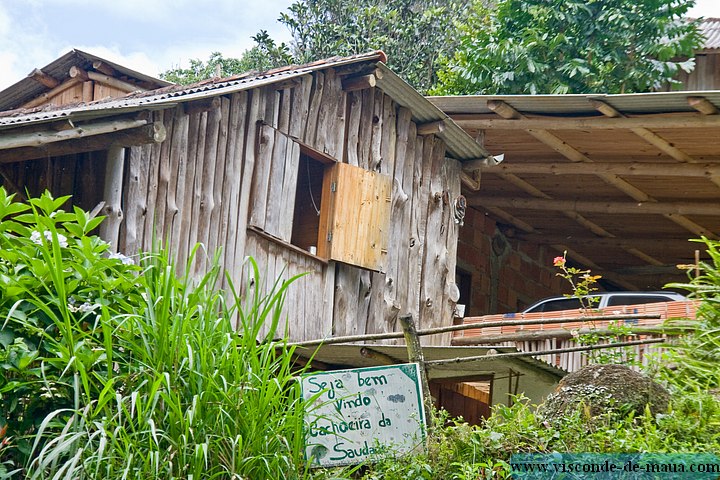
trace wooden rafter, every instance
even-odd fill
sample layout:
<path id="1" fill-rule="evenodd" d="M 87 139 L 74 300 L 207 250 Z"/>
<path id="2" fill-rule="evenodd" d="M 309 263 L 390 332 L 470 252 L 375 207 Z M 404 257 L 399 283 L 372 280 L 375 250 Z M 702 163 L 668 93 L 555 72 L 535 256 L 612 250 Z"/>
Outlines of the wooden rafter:
<path id="1" fill-rule="evenodd" d="M 674 159 L 686 163 L 695 163 L 696 161 L 689 155 L 668 142 L 668 141 L 646 128 L 638 127 L 640 128 L 629 128 L 632 132 Z M 609 104 L 596 100 L 590 100 L 590 102 L 594 107 L 604 115 L 610 118 L 628 118 Z M 675 215 L 670 216 L 666 215 L 668 219 L 696 234 L 699 234 L 704 228 L 686 218 L 679 218 Z M 720 187 L 720 177 L 711 175 L 710 180 Z"/>
<path id="2" fill-rule="evenodd" d="M 628 202 L 580 200 L 561 200 L 534 198 L 526 198 L 493 196 L 471 195 L 467 198 L 469 206 L 481 207 L 512 208 L 519 209 L 563 212 L 567 211 L 592 213 L 615 214 L 664 215 L 685 215 L 720 216 L 720 208 L 715 203 L 701 202 Z"/>
<path id="3" fill-rule="evenodd" d="M 701 113 L 705 115 L 717 115 L 720 111 L 712 102 L 703 97 L 696 97 L 692 96 L 687 98 L 688 104 L 693 108 Z"/>
<path id="4" fill-rule="evenodd" d="M 467 129 L 524 130 L 536 129 L 541 130 L 611 130 L 636 128 L 657 129 L 680 129 L 713 128 L 720 127 L 720 116 L 682 113 L 670 116 L 660 117 L 656 116 L 621 118 L 596 117 L 586 118 L 577 118 L 569 117 L 561 118 L 555 117 L 511 119 L 505 118 L 500 119 L 488 117 L 480 118 L 475 114 L 453 114 L 449 116 L 460 126 Z M 489 100 L 488 107 L 493 102 L 503 102 L 498 100 Z"/>
<path id="5" fill-rule="evenodd" d="M 26 133 L 22 132 L 5 134 L 0 140 L 0 150 L 11 149 L 23 147 L 38 147 L 51 143 L 101 134 L 114 132 L 141 126 L 147 124 L 147 121 L 143 119 L 123 119 L 100 122 L 77 126 L 74 128 L 59 131 L 51 130 Z"/>
<path id="6" fill-rule="evenodd" d="M 50 89 L 57 87 L 60 83 L 60 81 L 39 69 L 35 69 L 27 76 L 30 78 Z"/>
<path id="7" fill-rule="evenodd" d="M 545 130 L 532 130 L 528 132 L 539 140 L 575 162 L 592 162 L 586 156 L 551 133 Z M 615 176 L 601 175 L 602 178 L 636 200 L 648 200 L 648 196 L 623 180 Z M 505 102 L 499 101 L 488 101 L 488 107 L 504 118 L 511 119 L 518 121 L 524 119 L 524 115 Z M 614 235 L 576 212 L 568 210 L 563 213 L 594 233 L 606 237 L 613 237 Z M 537 198 L 549 199 L 552 198 L 513 174 L 499 174 L 502 178 L 516 185 Z M 635 249 L 629 249 L 628 252 L 647 262 L 654 263 L 659 261 Z"/>
<path id="8" fill-rule="evenodd" d="M 590 162 L 558 163 L 532 162 L 524 162 L 520 163 L 503 163 L 493 166 L 477 166 L 463 164 L 464 169 L 473 170 L 479 167 L 483 172 L 492 173 L 517 174 L 582 175 L 596 175 L 600 173 L 625 176 L 635 176 L 704 177 L 709 178 L 720 173 L 720 163 L 699 163 L 689 164 L 667 163 L 649 163 L 633 162 L 629 163 L 607 162 Z"/>
<path id="9" fill-rule="evenodd" d="M 107 133 L 50 143 L 37 147 L 24 147 L 13 149 L 0 150 L 0 164 L 57 156 L 81 153 L 91 151 L 108 149 L 111 145 L 126 146 L 139 145 L 162 142 L 166 137 L 165 127 L 159 122 L 146 125 Z"/>

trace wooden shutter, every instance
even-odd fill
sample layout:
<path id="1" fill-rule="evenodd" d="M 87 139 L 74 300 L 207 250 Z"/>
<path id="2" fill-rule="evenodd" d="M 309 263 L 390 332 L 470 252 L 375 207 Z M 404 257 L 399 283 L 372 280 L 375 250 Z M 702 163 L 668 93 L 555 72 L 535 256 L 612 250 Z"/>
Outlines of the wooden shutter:
<path id="1" fill-rule="evenodd" d="M 347 164 L 336 163 L 327 167 L 323 185 L 323 201 L 321 209 L 321 221 L 319 233 L 318 256 L 376 271 L 385 272 L 386 266 L 388 237 L 391 207 L 392 181 L 391 177 Z"/>

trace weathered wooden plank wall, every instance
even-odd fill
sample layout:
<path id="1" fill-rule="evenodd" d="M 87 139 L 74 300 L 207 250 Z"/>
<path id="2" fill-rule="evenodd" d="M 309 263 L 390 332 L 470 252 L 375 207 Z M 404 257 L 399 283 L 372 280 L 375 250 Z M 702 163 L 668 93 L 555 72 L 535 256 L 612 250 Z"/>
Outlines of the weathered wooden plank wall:
<path id="1" fill-rule="evenodd" d="M 152 242 L 165 238 L 179 261 L 184 261 L 197 241 L 203 243 L 209 252 L 222 247 L 221 262 L 240 291 L 269 288 L 277 277 L 285 278 L 308 272 L 289 289 L 284 312 L 292 322 L 288 329 L 292 340 L 319 338 L 334 335 L 396 331 L 398 313 L 412 313 L 423 328 L 450 324 L 455 300 L 454 270 L 457 228 L 449 205 L 460 192 L 459 163 L 445 158 L 445 143 L 433 136 L 419 136 L 410 111 L 400 107 L 379 89 L 345 92 L 336 71 L 329 69 L 296 79 L 294 85 L 270 86 L 230 95 L 202 111 L 181 106 L 154 113 L 154 121 L 165 123 L 168 140 L 161 145 L 129 148 L 124 205 L 125 217 L 120 237 L 120 249 L 128 254 L 153 247 Z M 393 177 L 392 214 L 386 273 L 378 273 L 335 262 L 326 262 L 299 249 L 282 245 L 291 242 L 300 142 L 337 160 Z M 255 257 L 264 276 L 259 285 L 254 284 L 242 262 L 247 255 Z M 195 264 L 195 273 L 203 272 L 208 266 L 202 255 Z M 433 343 L 446 342 L 450 339 L 434 338 Z"/>
<path id="2" fill-rule="evenodd" d="M 19 188 L 23 197 L 28 191 L 30 196 L 37 196 L 48 190 L 56 197 L 67 195 L 74 195 L 63 208 L 70 211 L 75 204 L 86 210 L 93 210 L 103 199 L 103 189 L 107 152 L 103 151 L 92 152 L 11 163 L 0 165 L 0 185 L 5 185 L 7 190 L 11 193 L 17 193 L 14 187 Z"/>

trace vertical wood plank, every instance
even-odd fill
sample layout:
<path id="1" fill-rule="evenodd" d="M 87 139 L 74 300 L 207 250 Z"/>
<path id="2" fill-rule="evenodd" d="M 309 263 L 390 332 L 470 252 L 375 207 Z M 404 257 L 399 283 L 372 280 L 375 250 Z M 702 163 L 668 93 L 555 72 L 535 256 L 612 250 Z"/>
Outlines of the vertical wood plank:
<path id="1" fill-rule="evenodd" d="M 158 237 L 158 232 L 156 229 L 156 204 L 158 188 L 161 152 L 161 144 L 153 144 L 150 150 L 148 173 L 147 189 L 144 193 L 146 199 L 145 222 L 143 228 L 143 236 L 141 245 L 141 249 L 148 251 L 152 249 Z M 160 111 L 154 113 L 154 121 L 163 123 L 169 136 L 171 135 L 171 124 L 165 123 L 165 111 Z"/>
<path id="2" fill-rule="evenodd" d="M 300 83 L 296 88 L 292 89 L 292 94 L 289 131 L 290 136 L 297 139 L 304 139 L 308 120 L 313 83 L 313 79 L 312 75 L 305 75 L 299 79 Z"/>
<path id="3" fill-rule="evenodd" d="M 205 273 L 207 266 L 207 259 L 212 257 L 213 253 L 209 248 L 210 227 L 211 217 L 215 207 L 214 201 L 215 173 L 221 116 L 221 108 L 215 108 L 207 113 L 207 130 L 204 148 L 202 152 L 203 161 L 199 214 L 196 220 L 198 224 L 198 236 L 197 241 L 205 247 L 205 252 L 199 251 L 195 262 L 194 274 L 199 276 Z"/>
<path id="4" fill-rule="evenodd" d="M 189 119 L 179 106 L 175 116 L 175 125 L 173 131 L 170 159 L 170 166 L 171 172 L 167 195 L 167 210 L 165 220 L 167 230 L 168 228 L 170 242 L 168 246 L 176 257 L 181 266 L 187 259 L 184 252 L 181 257 L 180 246 L 184 243 L 182 239 L 183 233 L 181 229 L 182 225 L 182 216 L 185 209 L 185 186 L 187 174 L 188 152 L 188 137 Z"/>
<path id="5" fill-rule="evenodd" d="M 348 121 L 346 153 L 347 163 L 355 166 L 359 166 L 359 149 L 360 127 L 362 108 L 362 91 L 353 91 L 348 94 L 348 106 L 349 112 L 348 117 Z"/>
<path id="6" fill-rule="evenodd" d="M 114 252 L 118 252 L 118 243 L 120 232 L 120 225 L 123 219 L 122 201 L 123 177 L 125 158 L 125 149 L 119 146 L 112 146 L 107 153 L 107 158 L 105 174 L 103 198 L 105 205 L 103 209 L 103 213 L 106 217 L 100 227 L 100 236 L 110 244 L 110 251 Z"/>
<path id="7" fill-rule="evenodd" d="M 236 262 L 236 236 L 245 235 L 245 231 L 238 231 L 239 211 L 242 164 L 245 139 L 245 133 L 247 109 L 247 92 L 243 91 L 232 95 L 230 107 L 230 116 L 228 128 L 228 140 L 226 157 L 227 161 L 223 190 L 225 198 L 227 227 L 224 241 L 224 259 L 223 264 L 225 269 L 229 274 L 230 280 L 235 288 L 240 288 L 241 273 L 237 263 L 242 262 L 242 257 Z"/>
<path id="8" fill-rule="evenodd" d="M 227 227 L 227 217 L 224 213 L 228 206 L 224 203 L 225 171 L 227 167 L 227 154 L 228 132 L 230 116 L 230 100 L 226 97 L 221 97 L 221 102 L 219 112 L 220 116 L 218 136 L 216 151 L 216 159 L 213 186 L 212 190 L 213 200 L 213 208 L 210 219 L 210 229 L 208 241 L 208 249 L 212 258 L 220 250 L 221 255 L 224 255 L 225 243 L 225 238 Z"/>
<path id="9" fill-rule="evenodd" d="M 317 149 L 320 149 L 315 140 L 318 127 L 318 118 L 323 96 L 323 92 L 325 84 L 324 80 L 324 76 L 322 72 L 313 72 L 313 85 L 311 93 L 310 107 L 308 112 L 307 121 L 307 126 L 305 130 L 305 135 L 304 139 L 305 143 Z"/>
<path id="10" fill-rule="evenodd" d="M 292 218 L 292 213 L 281 211 L 283 200 L 284 177 L 288 173 L 286 166 L 288 148 L 292 149 L 290 143 L 294 143 L 284 134 L 275 130 L 269 130 L 268 135 L 274 136 L 273 146 L 269 160 L 270 168 L 267 173 L 268 174 L 265 208 L 265 219 L 264 230 L 274 236 L 287 241 L 291 240 L 289 236 L 281 237 L 281 226 L 283 218 L 289 214 Z"/>
<path id="11" fill-rule="evenodd" d="M 155 203 L 156 221 L 156 228 L 158 232 L 158 238 L 168 249 L 172 245 L 165 245 L 169 240 L 171 221 L 168 211 L 168 196 L 171 173 L 171 151 L 173 147 L 172 141 L 167 141 L 161 143 L 159 165 L 159 171 L 157 191 Z M 175 133 L 175 109 L 169 109 L 165 111 L 165 123 L 167 130 L 167 137 L 173 140 Z"/>
<path id="12" fill-rule="evenodd" d="M 180 216 L 179 222 L 180 226 L 177 238 L 178 248 L 178 259 L 187 260 L 196 239 L 197 223 L 194 221 L 193 212 L 200 207 L 196 204 L 195 195 L 195 182 L 200 180 L 196 178 L 196 170 L 199 135 L 199 131 L 202 117 L 201 113 L 187 114 L 187 145 L 185 174 L 182 191 L 179 187 L 180 181 L 176 190 L 178 199 L 182 194 L 183 200 L 183 205 L 179 212 Z M 198 175 L 200 175 L 202 170 L 198 170 Z M 193 233 L 193 225 L 195 229 L 195 233 Z"/>
<path id="13" fill-rule="evenodd" d="M 257 160 L 253 176 L 252 183 L 250 214 L 249 223 L 259 228 L 264 230 L 266 226 L 267 206 L 268 190 L 270 181 L 272 160 L 275 140 L 275 131 L 270 125 L 261 125 L 259 128 L 259 135 L 256 145 L 256 156 Z"/>
<path id="14" fill-rule="evenodd" d="M 246 244 L 250 236 L 247 231 L 251 213 L 251 192 L 254 179 L 257 154 L 258 121 L 261 117 L 264 110 L 265 97 L 258 88 L 249 92 L 249 104 L 245 130 L 245 135 L 242 166 L 242 182 L 239 194 L 238 219 L 235 249 L 236 262 L 251 253 L 250 251 L 246 252 Z M 240 287 L 244 291 L 248 285 L 247 269 L 242 269 L 243 275 Z"/>
<path id="15" fill-rule="evenodd" d="M 139 147 L 131 147 L 129 157 L 129 169 L 127 191 L 127 199 L 125 205 L 125 243 L 123 249 L 128 255 L 134 255 L 141 249 L 142 231 L 145 221 L 147 206 L 147 191 L 149 156 L 152 148 L 149 144 Z"/>

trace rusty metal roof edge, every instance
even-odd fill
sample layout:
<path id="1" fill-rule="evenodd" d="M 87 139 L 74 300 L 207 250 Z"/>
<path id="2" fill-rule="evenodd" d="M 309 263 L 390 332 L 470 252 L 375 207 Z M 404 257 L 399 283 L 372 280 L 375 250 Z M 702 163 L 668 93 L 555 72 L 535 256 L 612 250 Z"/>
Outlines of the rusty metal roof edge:
<path id="1" fill-rule="evenodd" d="M 82 117 L 87 119 L 104 115 L 110 112 L 121 113 L 146 108 L 170 107 L 180 103 L 262 87 L 284 80 L 306 75 L 315 71 L 356 63 L 380 60 L 386 58 L 381 50 L 353 56 L 314 62 L 306 65 L 284 67 L 256 75 L 217 81 L 213 83 L 191 85 L 186 88 L 172 91 L 160 91 L 155 94 L 151 92 L 135 97 L 123 97 L 91 104 L 79 105 L 41 112 L 36 112 L 4 117 L 0 117 L 0 129 L 49 122 L 62 118 L 75 118 Z"/>
<path id="2" fill-rule="evenodd" d="M 383 63 L 378 61 L 378 68 L 382 75 L 377 81 L 377 86 L 396 101 L 400 105 L 411 110 L 413 118 L 417 123 L 424 123 L 436 121 L 444 121 L 445 129 L 437 135 L 445 141 L 449 156 L 458 160 L 463 161 L 482 159 L 491 164 L 496 164 L 491 154 L 473 139 L 446 114 L 396 74 Z"/>

